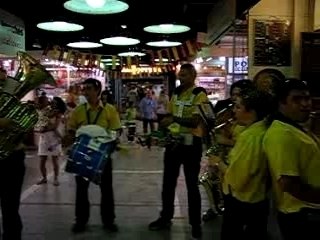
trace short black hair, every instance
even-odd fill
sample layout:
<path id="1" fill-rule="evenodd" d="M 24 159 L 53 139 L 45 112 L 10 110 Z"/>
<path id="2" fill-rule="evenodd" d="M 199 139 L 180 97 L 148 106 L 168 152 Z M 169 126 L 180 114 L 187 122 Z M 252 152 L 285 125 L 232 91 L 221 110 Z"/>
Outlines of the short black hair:
<path id="1" fill-rule="evenodd" d="M 184 63 L 186 64 L 182 64 L 180 68 L 180 70 L 185 70 L 190 71 L 193 75 L 195 77 L 197 76 L 197 72 L 194 66 L 195 65 L 193 65 L 190 63 Z"/>
<path id="2" fill-rule="evenodd" d="M 84 84 L 89 84 L 94 86 L 92 87 L 96 88 L 94 89 L 98 91 L 98 95 L 100 95 L 102 89 L 102 85 L 100 81 L 96 79 L 92 78 L 90 78 L 86 79 L 83 83 Z"/>
<path id="3" fill-rule="evenodd" d="M 280 83 L 277 88 L 275 93 L 275 97 L 279 104 L 279 102 L 284 102 L 289 95 L 291 91 L 295 90 L 306 91 L 310 91 L 310 90 L 306 82 L 300 80 L 300 79 L 293 78 L 289 78 L 285 81 Z"/>
<path id="4" fill-rule="evenodd" d="M 230 95 L 232 95 L 232 93 L 233 89 L 238 88 L 241 90 L 246 89 L 244 88 L 252 87 L 254 85 L 252 81 L 247 79 L 244 79 L 237 81 L 232 84 L 230 88 Z"/>
<path id="5" fill-rule="evenodd" d="M 272 95 L 268 93 L 263 91 L 259 91 L 256 87 L 252 86 L 252 87 L 245 88 L 241 90 L 240 96 L 242 104 L 243 104 L 247 111 L 248 110 L 252 110 L 256 112 L 257 117 L 258 121 L 263 119 L 273 112 L 272 97 Z"/>

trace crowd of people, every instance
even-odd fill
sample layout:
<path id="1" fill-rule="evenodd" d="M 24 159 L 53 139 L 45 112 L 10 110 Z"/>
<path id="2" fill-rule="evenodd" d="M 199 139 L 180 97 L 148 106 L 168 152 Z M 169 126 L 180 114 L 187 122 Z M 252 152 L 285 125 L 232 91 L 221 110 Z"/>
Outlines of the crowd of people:
<path id="1" fill-rule="evenodd" d="M 270 202 L 273 201 L 279 227 L 284 240 L 307 239 L 318 239 L 317 229 L 320 223 L 320 178 L 318 173 L 320 169 L 320 141 L 306 126 L 311 110 L 311 98 L 307 84 L 297 79 L 285 79 L 270 91 L 261 91 L 249 80 L 238 81 L 231 88 L 231 98 L 215 106 L 216 115 L 231 104 L 234 120 L 229 129 L 218 132 L 217 143 L 223 145 L 229 145 L 230 149 L 224 162 L 221 157 L 209 158 L 209 164 L 219 168 L 225 207 L 221 232 L 221 240 L 239 239 L 268 239 L 268 217 L 270 213 Z M 158 119 L 160 128 L 173 129 L 180 137 L 178 142 L 165 146 L 162 192 L 162 209 L 158 218 L 148 225 L 152 231 L 170 228 L 174 214 L 175 189 L 181 165 L 183 165 L 188 197 L 189 222 L 191 226 L 191 234 L 194 239 L 200 239 L 202 235 L 201 218 L 201 198 L 199 187 L 200 164 L 203 154 L 203 140 L 208 136 L 208 127 L 199 112 L 198 106 L 209 102 L 205 90 L 194 85 L 197 73 L 193 65 L 184 63 L 180 68 L 179 77 L 181 84 L 175 91 L 170 101 L 164 92 L 156 100 L 149 90 L 139 103 L 129 101 L 130 108 L 137 109 L 143 122 L 143 129 L 146 133 L 148 125 L 154 131 L 154 121 Z M 68 110 L 67 105 L 61 99 L 55 98 L 51 101 L 49 112 L 47 100 L 41 97 L 38 104 L 42 122 L 37 126 L 40 132 L 39 153 L 41 160 L 40 170 L 43 176 L 39 183 L 47 183 L 45 165 L 49 152 L 52 156 L 55 172 L 54 185 L 59 186 L 56 156 L 57 157 L 62 145 L 69 146 L 74 142 L 76 132 L 81 126 L 92 124 L 117 131 L 121 129 L 120 117 L 114 105 L 108 102 L 110 95 L 106 92 L 101 93 L 102 89 L 100 81 L 93 79 L 86 79 L 83 84 L 83 94 L 86 100 L 69 111 L 67 119 L 62 117 Z M 0 193 L 3 218 L 3 240 L 21 240 L 22 223 L 19 214 L 19 202 L 24 172 L 24 152 L 22 144 L 18 144 L 16 149 L 9 158 L 0 163 Z M 101 217 L 104 228 L 115 233 L 118 229 L 115 221 L 115 214 L 112 184 L 112 162 L 110 158 L 103 171 L 101 182 Z M 71 231 L 78 233 L 85 231 L 90 216 L 88 190 L 90 182 L 78 175 L 75 179 L 76 185 L 75 222 Z M 0 127 L 5 128 L 13 124 L 7 119 L 0 119 Z M 12 167 L 15 171 L 15 175 L 5 172 Z M 10 185 L 2 184 L 8 179 L 13 179 Z M 132 121 L 136 118 L 128 113 Z"/>

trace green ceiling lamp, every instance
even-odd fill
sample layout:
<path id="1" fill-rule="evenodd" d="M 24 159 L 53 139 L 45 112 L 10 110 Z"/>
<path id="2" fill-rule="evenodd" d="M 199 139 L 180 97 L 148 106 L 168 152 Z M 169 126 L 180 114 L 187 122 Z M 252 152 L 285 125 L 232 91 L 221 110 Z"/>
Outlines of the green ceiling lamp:
<path id="1" fill-rule="evenodd" d="M 161 24 L 157 25 L 154 25 L 148 26 L 144 28 L 144 31 L 151 33 L 169 34 L 181 33 L 186 32 L 190 30 L 190 27 L 186 26 L 187 25 L 169 24 Z"/>
<path id="2" fill-rule="evenodd" d="M 173 47 L 178 46 L 182 44 L 181 42 L 174 41 L 170 41 L 165 40 L 161 41 L 157 41 L 151 42 L 146 43 L 146 45 L 156 47 Z"/>
<path id="3" fill-rule="evenodd" d="M 42 22 L 37 24 L 37 27 L 40 29 L 48 31 L 69 32 L 80 31 L 84 29 L 84 28 L 82 25 L 73 23 L 69 23 L 64 21 L 51 21 L 49 22 Z"/>
<path id="4" fill-rule="evenodd" d="M 128 4 L 122 1 L 116 0 L 70 0 L 64 3 L 64 8 L 71 11 L 84 14 L 100 15 L 121 13 L 125 11 L 129 8 Z"/>

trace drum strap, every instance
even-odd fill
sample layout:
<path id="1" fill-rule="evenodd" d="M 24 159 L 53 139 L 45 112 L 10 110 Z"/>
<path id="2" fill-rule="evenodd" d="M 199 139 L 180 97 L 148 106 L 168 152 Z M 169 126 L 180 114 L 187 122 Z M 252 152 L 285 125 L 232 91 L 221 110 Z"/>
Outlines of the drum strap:
<path id="1" fill-rule="evenodd" d="M 89 110 L 87 110 L 86 111 L 87 123 L 88 125 L 92 124 L 96 124 L 100 116 L 103 109 L 102 107 L 99 107 L 99 109 L 98 113 L 97 113 L 95 118 L 93 122 L 91 122 L 90 115 L 90 114 Z M 87 107 L 85 104 L 86 108 L 86 109 L 88 108 Z"/>

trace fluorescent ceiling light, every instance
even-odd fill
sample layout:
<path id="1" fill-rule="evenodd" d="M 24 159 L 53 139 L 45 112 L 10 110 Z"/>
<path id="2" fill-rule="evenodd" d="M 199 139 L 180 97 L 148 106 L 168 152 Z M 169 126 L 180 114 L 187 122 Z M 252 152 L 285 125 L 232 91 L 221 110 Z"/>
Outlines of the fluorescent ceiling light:
<path id="1" fill-rule="evenodd" d="M 129 8 L 128 4 L 124 2 L 116 0 L 104 0 L 105 3 L 102 6 L 103 0 L 95 0 L 97 1 L 91 0 L 70 0 L 64 3 L 64 8 L 71 11 L 84 14 L 93 14 L 97 15 L 104 14 L 112 14 L 119 13 L 125 11 Z"/>
<path id="2" fill-rule="evenodd" d="M 109 45 L 117 45 L 121 46 L 134 45 L 138 44 L 141 42 L 137 39 L 124 37 L 112 37 L 108 38 L 105 38 L 100 40 L 101 43 Z"/>
<path id="3" fill-rule="evenodd" d="M 147 54 L 140 52 L 122 52 L 124 53 L 119 53 L 118 56 L 126 57 L 131 56 L 129 57 L 140 56 L 144 56 Z"/>
<path id="4" fill-rule="evenodd" d="M 110 63 L 106 63 L 103 65 L 108 66 L 112 66 L 113 64 L 109 62 Z M 119 63 L 115 63 L 116 66 L 119 66 L 121 64 Z"/>
<path id="5" fill-rule="evenodd" d="M 163 40 L 164 41 L 158 41 L 145 43 L 149 46 L 160 47 L 171 47 L 178 46 L 182 44 L 181 42 L 175 42 Z"/>
<path id="6" fill-rule="evenodd" d="M 152 33 L 154 33 L 169 34 L 186 32 L 190 30 L 190 27 L 184 25 L 166 24 L 161 24 L 159 25 L 154 25 L 148 26 L 144 28 L 144 31 Z"/>
<path id="7" fill-rule="evenodd" d="M 106 0 L 86 0 L 86 2 L 90 7 L 95 8 L 99 8 L 103 7 L 106 2 Z"/>
<path id="8" fill-rule="evenodd" d="M 71 23 L 66 22 L 62 21 L 53 21 L 51 22 L 44 22 L 37 24 L 37 27 L 44 30 L 51 31 L 59 31 L 64 32 L 79 31 L 84 29 L 84 27 L 82 25 Z"/>
<path id="9" fill-rule="evenodd" d="M 99 61 L 104 62 L 112 62 L 112 59 L 102 59 Z M 120 61 L 118 58 L 114 61 Z"/>
<path id="10" fill-rule="evenodd" d="M 167 58 L 162 58 L 162 62 L 169 62 L 169 59 Z M 160 62 L 160 60 L 161 59 L 157 58 L 153 60 L 156 62 Z M 174 59 L 171 59 L 171 61 L 174 61 Z"/>
<path id="11" fill-rule="evenodd" d="M 102 46 L 102 44 L 93 42 L 84 41 L 80 41 L 78 42 L 68 43 L 67 46 L 74 48 L 97 48 Z"/>

